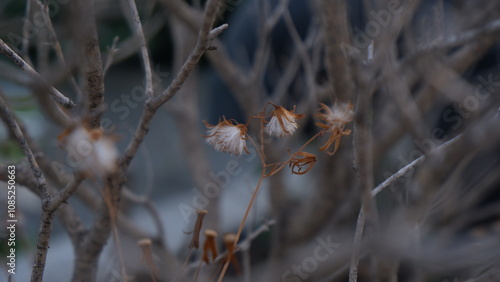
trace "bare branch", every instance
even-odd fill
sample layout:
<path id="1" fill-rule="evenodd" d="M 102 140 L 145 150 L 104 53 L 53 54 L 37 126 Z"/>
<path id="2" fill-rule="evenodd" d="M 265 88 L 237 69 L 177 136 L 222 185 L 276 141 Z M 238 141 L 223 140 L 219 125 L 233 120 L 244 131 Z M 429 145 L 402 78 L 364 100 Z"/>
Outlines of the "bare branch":
<path id="1" fill-rule="evenodd" d="M 37 72 L 16 53 L 2 40 L 0 38 L 0 53 L 4 54 L 7 57 L 16 65 L 24 71 L 34 80 L 35 84 L 39 83 L 47 87 L 52 98 L 63 107 L 71 111 L 75 109 L 76 106 L 73 101 L 61 93 L 56 89 L 48 84 Z"/>
<path id="2" fill-rule="evenodd" d="M 148 131 L 150 122 L 158 108 L 168 101 L 175 95 L 189 75 L 198 61 L 206 50 L 210 47 L 209 45 L 210 41 L 228 27 L 228 25 L 224 24 L 210 31 L 211 23 L 205 22 L 198 38 L 198 42 L 194 49 L 167 89 L 162 93 L 152 99 L 147 100 L 143 114 L 132 141 L 124 152 L 123 161 L 125 167 L 129 165 L 133 157 L 136 153 L 139 147 Z M 215 18 L 216 11 L 208 10 L 206 20 L 214 20 Z M 208 7 L 215 6 L 211 8 L 214 9 L 218 6 L 215 2 L 220 0 L 212 0 L 207 3 Z"/>
<path id="3" fill-rule="evenodd" d="M 145 74 L 146 88 L 146 97 L 150 99 L 153 95 L 153 88 L 152 73 L 149 55 L 145 37 L 143 31 L 143 29 L 137 8 L 134 0 L 126 0 L 130 9 L 131 14 L 131 18 L 129 24 L 135 32 L 137 34 L 140 44 L 141 57 L 143 62 Z"/>
<path id="4" fill-rule="evenodd" d="M 104 86 L 103 67 L 99 45 L 95 15 L 94 1 L 80 0 L 76 1 L 72 1 L 73 9 L 74 21 L 73 21 L 77 43 L 81 46 L 79 52 L 78 60 L 80 60 L 81 69 L 83 76 L 83 96 L 85 104 L 86 117 L 90 118 L 89 124 L 92 128 L 96 128 L 100 126 L 100 120 L 103 102 L 104 102 Z"/>
<path id="5" fill-rule="evenodd" d="M 45 179 L 33 153 L 28 143 L 25 138 L 23 133 L 18 125 L 15 117 L 4 98 L 3 95 L 0 95 L 0 116 L 8 128 L 10 132 L 12 132 L 13 136 L 19 143 L 30 164 L 31 172 L 37 185 L 37 189 L 42 197 L 43 200 L 48 200 L 49 196 L 47 193 L 46 187 L 47 185 Z"/>
<path id="6" fill-rule="evenodd" d="M 328 77 L 331 89 L 335 90 L 335 97 L 339 99 L 339 102 L 345 102 L 354 99 L 354 86 L 350 66 L 344 55 L 342 48 L 342 44 L 350 44 L 349 31 L 349 24 L 347 20 L 347 6 L 346 1 L 341 0 L 335 1 L 319 0 L 319 5 L 322 27 L 326 57 L 326 68 L 328 72 Z"/>

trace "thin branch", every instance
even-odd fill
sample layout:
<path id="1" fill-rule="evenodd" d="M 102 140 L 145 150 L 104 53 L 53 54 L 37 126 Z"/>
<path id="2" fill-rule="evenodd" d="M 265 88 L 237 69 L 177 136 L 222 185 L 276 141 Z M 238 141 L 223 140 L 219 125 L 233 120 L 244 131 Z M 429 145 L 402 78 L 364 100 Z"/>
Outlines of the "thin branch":
<path id="1" fill-rule="evenodd" d="M 305 72 L 306 79 L 306 83 L 309 94 L 306 96 L 314 100 L 314 97 L 316 97 L 316 88 L 315 75 L 311 58 L 308 52 L 308 47 L 305 42 L 302 41 L 298 32 L 294 24 L 290 11 L 286 10 L 284 14 L 284 19 L 287 29 L 291 36 L 302 62 Z M 314 38 L 315 31 L 309 32 L 312 33 Z"/>
<path id="2" fill-rule="evenodd" d="M 26 0 L 26 3 L 25 16 L 23 20 L 22 36 L 23 34 L 21 52 L 22 56 L 27 63 L 31 65 L 32 65 L 32 63 L 29 56 L 29 41 L 30 37 L 29 34 L 30 30 L 29 30 L 31 11 L 31 4 L 32 0 Z"/>
<path id="3" fill-rule="evenodd" d="M 144 65 L 145 76 L 146 88 L 145 93 L 148 98 L 153 97 L 153 86 L 151 65 L 147 46 L 146 41 L 144 34 L 143 29 L 135 1 L 136 0 L 126 0 L 130 9 L 132 19 L 129 23 L 137 35 L 139 40 L 140 44 L 141 57 Z"/>
<path id="4" fill-rule="evenodd" d="M 226 23 L 204 34 L 204 29 L 200 30 L 200 35 L 196 46 L 168 88 L 162 93 L 152 99 L 147 100 L 142 117 L 135 133 L 132 141 L 126 149 L 123 158 L 123 164 L 126 168 L 132 160 L 149 129 L 149 125 L 158 108 L 160 107 L 175 95 L 194 68 L 196 64 L 206 50 L 210 47 L 209 44 L 210 40 L 217 36 L 229 26 Z M 206 5 L 217 6 L 213 3 L 221 0 L 212 0 Z M 205 24 L 205 26 L 210 26 L 210 24 Z"/>
<path id="5" fill-rule="evenodd" d="M 259 191 L 263 180 L 264 180 L 265 176 L 264 177 L 265 171 L 265 167 L 263 167 L 262 172 L 262 174 L 256 186 L 249 203 L 239 227 L 235 237 L 234 245 L 234 249 L 236 249 L 236 246 L 243 230 L 246 220 L 249 214 L 250 210 L 253 205 L 253 201 L 254 202 Z M 218 281 L 218 282 L 222 281 L 228 268 L 231 258 L 230 256 L 227 256 L 222 270 L 219 276 Z"/>
<path id="6" fill-rule="evenodd" d="M 365 207 L 362 204 L 358 217 L 356 225 L 356 230 L 354 236 L 352 249 L 353 249 L 350 261 L 349 274 L 349 282 L 356 282 L 358 275 L 358 267 L 361 249 L 362 236 L 363 234 L 366 218 L 364 214 Z"/>
<path id="7" fill-rule="evenodd" d="M 427 155 L 423 155 L 421 156 L 402 168 L 381 183 L 371 191 L 371 196 L 374 197 L 380 193 L 383 190 L 392 184 L 407 173 L 412 170 L 418 166 L 426 159 Z M 463 133 L 454 138 L 442 144 L 428 154 L 432 154 L 435 152 L 443 149 L 455 143 L 462 138 Z"/>
<path id="8" fill-rule="evenodd" d="M 35 0 L 35 2 L 38 6 L 38 8 L 42 15 L 45 23 L 46 30 L 48 33 L 48 37 L 52 44 L 57 57 L 61 64 L 65 73 L 69 77 L 69 81 L 74 90 L 78 97 L 82 97 L 81 91 L 73 75 L 68 67 L 62 51 L 62 48 L 52 23 L 49 13 L 49 9 L 48 5 L 45 5 L 40 1 Z"/>
<path id="9" fill-rule="evenodd" d="M 253 88 L 248 86 L 252 84 L 251 83 L 246 72 L 241 69 L 233 60 L 231 60 L 225 48 L 217 38 L 214 38 L 213 45 L 217 48 L 217 52 L 208 52 L 206 55 L 212 66 L 214 67 L 225 83 L 236 97 L 238 101 L 245 109 L 249 114 L 252 113 L 252 98 L 256 92 Z M 178 0 L 162 0 L 161 3 L 176 17 L 189 27 L 194 32 L 198 32 L 201 25 L 201 20 L 202 16 L 199 11 L 190 7 L 186 2 Z"/>
<path id="10" fill-rule="evenodd" d="M 104 77 L 112 64 L 114 59 L 114 57 L 118 50 L 117 45 L 119 38 L 118 36 L 115 36 L 112 44 L 109 48 L 108 46 L 108 51 L 106 61 L 103 70 L 103 75 Z"/>
<path id="11" fill-rule="evenodd" d="M 163 225 L 161 219 L 160 214 L 154 204 L 149 197 L 137 195 L 132 191 L 124 187 L 123 192 L 123 196 L 127 199 L 136 204 L 143 205 L 150 214 L 156 226 L 157 232 L 155 239 L 163 245 L 165 239 L 165 233 Z"/>
<path id="12" fill-rule="evenodd" d="M 152 100 L 152 105 L 155 107 L 159 107 L 169 100 L 175 95 L 191 72 L 196 64 L 199 60 L 205 51 L 206 51 L 211 47 L 210 42 L 227 28 L 228 28 L 228 24 L 224 24 L 210 31 L 211 23 L 205 22 L 199 35 L 197 44 L 184 64 L 180 70 L 177 75 L 169 86 L 160 96 L 156 97 Z M 212 16 L 206 16 L 212 18 L 212 23 L 215 18 L 216 11 L 211 11 Z M 216 2 L 220 0 L 213 0 L 210 2 Z M 207 14 L 210 12 L 209 10 Z"/>
<path id="13" fill-rule="evenodd" d="M 26 72 L 33 79 L 35 83 L 40 83 L 48 89 L 50 94 L 53 99 L 63 107 L 71 111 L 75 109 L 76 107 L 75 103 L 52 86 L 49 85 L 31 66 L 27 63 L 14 51 L 2 40 L 0 38 L 0 52 L 7 57 L 16 65 L 22 70 Z"/>
<path id="14" fill-rule="evenodd" d="M 219 7 L 219 0 L 209 0 L 206 6 L 203 26 L 198 37 L 198 41 L 196 46 L 168 88 L 157 97 L 147 99 L 144 108 L 141 119 L 132 139 L 125 151 L 120 161 L 120 166 L 114 174 L 107 177 L 105 188 L 109 197 L 108 201 L 114 205 L 119 203 L 122 186 L 126 179 L 126 171 L 148 131 L 150 123 L 156 112 L 161 106 L 175 95 L 205 51 L 209 49 L 211 40 L 227 28 L 227 24 L 211 30 L 214 21 Z M 108 204 L 102 202 L 99 214 L 78 252 L 81 252 L 75 265 L 75 269 L 73 277 L 74 281 L 85 281 L 95 276 L 95 270 L 97 262 L 97 258 L 101 251 L 110 234 L 111 215 L 109 209 Z"/>
<path id="15" fill-rule="evenodd" d="M 47 208 L 49 210 L 55 211 L 60 206 L 64 203 L 73 195 L 80 184 L 84 179 L 84 175 L 81 173 L 76 173 L 76 174 L 66 186 L 63 190 L 62 190 L 56 195 L 52 197 L 50 204 Z"/>
<path id="16" fill-rule="evenodd" d="M 14 138 L 19 142 L 23 151 L 27 158 L 30 165 L 31 171 L 35 181 L 38 187 L 37 188 L 43 200 L 49 198 L 46 188 L 47 185 L 44 177 L 34 155 L 17 122 L 15 117 L 6 101 L 4 99 L 3 95 L 0 95 L 0 116 L 3 120 L 6 125 L 12 133 Z"/>
<path id="17" fill-rule="evenodd" d="M 431 52 L 437 49 L 447 49 L 452 48 L 471 42 L 478 40 L 478 38 L 495 35 L 500 32 L 500 19 L 497 19 L 486 24 L 480 28 L 475 29 L 456 34 L 447 35 L 445 38 L 440 38 L 427 44 L 417 46 L 417 50 L 406 59 L 405 58 L 405 63 L 409 63 L 419 58 L 419 56 L 426 53 Z"/>
<path id="18" fill-rule="evenodd" d="M 51 200 L 50 196 L 47 192 L 47 184 L 40 168 L 39 167 L 34 155 L 25 138 L 14 116 L 6 102 L 2 96 L 0 96 L 0 115 L 5 123 L 19 143 L 27 158 L 30 165 L 31 171 L 37 186 L 37 190 L 41 196 L 42 204 L 42 215 L 37 244 L 37 250 L 35 256 L 31 278 L 31 282 L 42 281 L 45 265 L 47 253 L 49 246 L 49 240 L 51 233 L 52 220 L 54 216 L 54 212 L 48 209 Z"/>

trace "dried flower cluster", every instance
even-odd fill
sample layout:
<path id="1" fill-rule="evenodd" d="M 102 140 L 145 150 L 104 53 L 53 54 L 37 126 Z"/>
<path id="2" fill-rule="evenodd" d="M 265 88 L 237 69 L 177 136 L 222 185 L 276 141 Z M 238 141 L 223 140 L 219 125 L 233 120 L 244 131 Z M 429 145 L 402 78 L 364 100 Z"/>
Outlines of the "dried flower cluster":
<path id="1" fill-rule="evenodd" d="M 263 167 L 260 179 L 255 189 L 237 233 L 224 235 L 223 240 L 228 253 L 218 281 L 222 281 L 229 264 L 232 264 L 237 272 L 242 271 L 234 254 L 236 247 L 247 217 L 258 192 L 263 179 L 277 173 L 288 165 L 291 170 L 292 174 L 302 175 L 308 173 L 313 167 L 317 161 L 316 155 L 303 150 L 317 137 L 329 134 L 327 142 L 318 149 L 332 155 L 337 151 L 342 136 L 349 135 L 352 131 L 344 129 L 354 118 L 354 112 L 352 103 L 345 103 L 335 104 L 330 107 L 322 103 L 315 117 L 321 121 L 315 124 L 322 129 L 299 148 L 295 153 L 291 153 L 287 161 L 267 164 L 264 149 L 264 133 L 272 137 L 282 138 L 292 136 L 299 127 L 298 123 L 305 115 L 295 113 L 295 106 L 291 111 L 270 102 L 265 105 L 263 111 L 251 117 L 260 120 L 260 131 L 259 138 L 260 144 L 256 143 L 252 137 L 248 135 L 248 124 L 242 124 L 232 120 L 227 120 L 224 116 L 217 125 L 211 125 L 204 121 L 208 131 L 205 137 L 207 142 L 217 150 L 237 156 L 244 152 L 249 153 L 245 143 L 248 139 L 258 152 Z M 206 239 L 203 249 L 202 261 L 208 264 L 215 260 L 217 250 L 215 240 L 217 233 L 212 230 L 205 230 Z M 274 106 L 272 110 L 266 111 L 268 105 Z M 326 151 L 333 145 L 333 151 Z M 195 275 L 195 281 L 197 276 L 198 271 Z"/>
<path id="2" fill-rule="evenodd" d="M 333 155 L 337 150 L 340 144 L 341 137 L 345 135 L 349 135 L 351 131 L 345 129 L 346 124 L 352 122 L 354 117 L 353 105 L 350 103 L 343 103 L 335 104 L 330 107 L 320 102 L 320 108 L 315 116 L 321 121 L 315 124 L 322 129 L 321 134 L 329 134 L 328 141 L 318 150 L 326 151 L 334 144 L 334 150 L 326 153 Z M 205 124 L 208 129 L 208 134 L 204 136 L 209 144 L 213 146 L 216 150 L 238 156 L 244 152 L 249 153 L 246 144 L 248 128 L 246 124 L 241 124 L 233 120 L 227 120 L 224 116 L 221 121 L 216 125 Z M 263 120 L 264 124 L 262 130 L 270 136 L 281 138 L 290 136 L 297 130 L 299 126 L 297 122 L 303 118 L 305 114 L 295 114 L 295 106 L 292 110 L 288 110 L 281 106 L 268 103 L 263 111 L 254 117 Z M 310 170 L 317 159 L 313 154 L 301 152 L 297 152 L 292 158 L 290 164 L 293 173 L 298 174 L 303 174 Z M 271 105 L 275 108 L 269 113 L 265 113 L 267 105 Z M 307 169 L 302 169 L 307 165 Z"/>

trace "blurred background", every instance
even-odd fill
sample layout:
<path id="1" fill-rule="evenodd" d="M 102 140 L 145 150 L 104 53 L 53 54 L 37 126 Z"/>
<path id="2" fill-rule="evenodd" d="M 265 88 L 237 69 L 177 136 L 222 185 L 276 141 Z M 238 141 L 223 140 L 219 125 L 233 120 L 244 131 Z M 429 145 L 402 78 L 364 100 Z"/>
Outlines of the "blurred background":
<path id="1" fill-rule="evenodd" d="M 257 139 L 260 123 L 249 116 L 260 113 L 268 101 L 305 115 L 296 134 L 285 139 L 265 137 L 266 163 L 283 162 L 320 130 L 315 124 L 319 104 L 353 103 L 357 115 L 335 156 L 318 150 L 327 140 L 327 135 L 316 139 L 304 149 L 318 157 L 314 168 L 305 175 L 293 175 L 288 168 L 265 180 L 243 231 L 241 248 L 236 255 L 242 269 L 231 265 L 224 281 L 345 281 L 353 277 L 351 260 L 359 250 L 358 281 L 496 281 L 500 279 L 500 204 L 500 73 L 499 64 L 500 4 L 495 1 L 361 0 L 357 1 L 245 0 L 212 1 L 217 8 L 214 27 L 228 22 L 229 27 L 214 40 L 174 98 L 157 110 L 146 136 L 126 172 L 117 224 L 123 261 L 132 281 L 193 281 L 202 250 L 188 251 L 196 216 L 195 209 L 208 209 L 202 229 L 236 233 L 261 173 L 261 163 L 255 149 L 248 143 L 251 153 L 237 157 L 215 151 L 204 140 L 204 120 L 215 125 L 223 115 L 249 125 L 249 135 Z M 62 110 L 37 83 L 2 52 L 0 56 L 0 93 L 33 143 L 48 185 L 60 191 L 80 168 L 59 143 L 58 136 L 72 124 L 84 120 L 87 100 L 85 89 L 85 67 L 93 62 L 102 67 L 104 95 L 101 124 L 104 134 L 112 137 L 121 156 L 133 139 L 146 103 L 145 73 L 141 55 L 141 40 L 134 30 L 129 1 L 5 0 L 0 3 L 0 38 L 50 84 L 77 104 L 75 110 Z M 159 0 L 136 2 L 151 63 L 155 96 L 165 91 L 196 44 L 206 1 Z M 0 130 L 0 202 L 6 207 L 6 165 L 14 164 L 18 167 L 17 210 L 17 272 L 12 281 L 29 281 L 41 217 L 40 197 L 35 193 L 25 155 L 3 120 Z M 56 215 L 43 281 L 75 281 L 75 270 L 80 252 L 71 239 L 64 216 Z M 90 174 L 64 206 L 71 208 L 86 228 L 91 228 L 99 216 L 104 180 Z M 122 281 L 117 243 L 111 236 L 98 258 L 96 281 Z M 153 262 L 160 269 L 153 279 L 137 240 L 152 238 Z M 198 280 L 216 280 L 223 260 L 200 268 Z M 94 21 L 99 59 L 88 56 L 88 29 Z M 377 196 L 369 192 L 404 167 L 411 168 L 385 185 Z M 1 228 L 2 281 L 9 279 L 4 270 L 6 228 Z M 364 232 L 361 236 L 358 217 L 363 204 L 368 207 Z M 70 123 L 61 122 L 58 111 L 69 117 Z M 6 208 L 1 209 L 2 225 L 6 223 Z"/>

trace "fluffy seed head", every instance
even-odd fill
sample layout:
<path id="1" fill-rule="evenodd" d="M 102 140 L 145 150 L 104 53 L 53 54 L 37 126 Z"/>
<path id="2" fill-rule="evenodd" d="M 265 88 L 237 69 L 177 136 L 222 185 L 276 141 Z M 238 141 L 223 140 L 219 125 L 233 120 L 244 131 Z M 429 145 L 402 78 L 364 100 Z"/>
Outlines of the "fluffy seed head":
<path id="1" fill-rule="evenodd" d="M 116 162 L 118 158 L 118 151 L 115 142 L 112 137 L 106 136 L 101 129 L 90 129 L 82 125 L 80 125 L 67 130 L 59 136 L 59 142 L 67 151 L 70 157 L 74 159 L 77 163 L 79 168 L 87 172 L 90 172 L 96 175 L 102 175 L 113 172 L 116 168 Z"/>
<path id="2" fill-rule="evenodd" d="M 203 137 L 205 137 L 208 144 L 214 146 L 215 150 L 222 151 L 222 152 L 237 156 L 241 155 L 244 152 L 249 153 L 249 152 L 246 146 L 246 134 L 248 129 L 245 124 L 240 124 L 233 120 L 226 120 L 224 116 L 223 119 L 218 124 L 214 126 L 204 122 L 206 127 L 208 128 L 207 135 Z"/>
<path id="3" fill-rule="evenodd" d="M 274 106 L 275 108 L 271 114 L 271 119 L 267 125 L 265 126 L 265 130 L 268 135 L 283 138 L 281 137 L 291 136 L 298 127 L 297 121 L 305 116 L 302 114 L 294 114 L 294 110 L 290 111 L 287 110 L 281 106 Z"/>
<path id="4" fill-rule="evenodd" d="M 342 135 L 349 135 L 351 131 L 349 130 L 344 130 L 346 124 L 350 122 L 354 119 L 355 114 L 351 103 L 347 103 L 335 104 L 331 107 L 329 107 L 321 102 L 319 112 L 316 116 L 323 123 L 315 123 L 325 131 L 330 134 L 328 141 L 321 148 L 320 146 L 320 151 L 324 151 L 328 149 L 335 142 L 334 150 L 330 152 L 326 152 L 330 155 L 333 155 L 335 153 L 339 146 Z"/>

